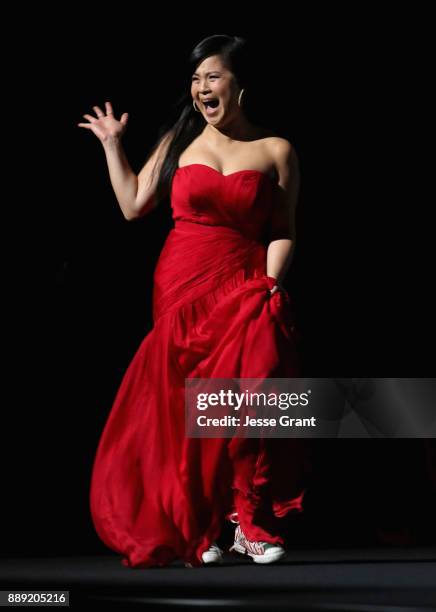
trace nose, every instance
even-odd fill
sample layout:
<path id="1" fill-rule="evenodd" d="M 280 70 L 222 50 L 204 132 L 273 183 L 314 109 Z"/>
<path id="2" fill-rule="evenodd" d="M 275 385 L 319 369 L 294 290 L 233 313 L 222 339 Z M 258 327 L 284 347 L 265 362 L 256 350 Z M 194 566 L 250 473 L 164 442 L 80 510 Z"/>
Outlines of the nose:
<path id="1" fill-rule="evenodd" d="M 203 95 L 208 92 L 210 91 L 210 89 L 207 85 L 207 83 L 205 80 L 204 85 L 200 80 L 199 85 L 199 92 Z"/>

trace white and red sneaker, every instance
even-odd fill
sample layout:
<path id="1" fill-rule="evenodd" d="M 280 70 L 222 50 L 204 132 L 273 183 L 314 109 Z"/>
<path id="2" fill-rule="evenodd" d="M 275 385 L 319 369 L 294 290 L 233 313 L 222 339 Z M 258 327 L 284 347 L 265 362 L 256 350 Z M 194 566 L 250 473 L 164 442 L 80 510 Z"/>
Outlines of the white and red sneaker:
<path id="1" fill-rule="evenodd" d="M 262 541 L 249 541 L 245 536 L 239 524 L 236 526 L 234 544 L 230 547 L 229 551 L 235 551 L 241 554 L 247 555 L 251 557 L 255 563 L 266 564 L 275 562 L 285 557 L 287 553 L 282 546 Z M 234 519 L 232 522 L 236 522 Z"/>
<path id="2" fill-rule="evenodd" d="M 205 564 L 217 564 L 217 563 L 221 564 L 224 560 L 222 554 L 223 552 L 215 542 L 213 542 L 209 549 L 202 553 L 202 562 Z"/>

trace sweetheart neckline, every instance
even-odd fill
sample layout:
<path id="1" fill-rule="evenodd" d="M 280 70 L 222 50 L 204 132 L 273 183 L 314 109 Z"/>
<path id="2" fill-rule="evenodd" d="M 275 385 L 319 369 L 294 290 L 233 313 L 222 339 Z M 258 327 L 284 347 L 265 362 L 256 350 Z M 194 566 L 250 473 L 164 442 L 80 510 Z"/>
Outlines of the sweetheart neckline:
<path id="1" fill-rule="evenodd" d="M 192 166 L 198 166 L 206 168 L 216 173 L 224 178 L 232 177 L 231 176 L 246 172 L 256 173 L 267 178 L 274 184 L 276 184 L 274 180 L 271 176 L 264 172 L 254 169 L 244 169 L 235 171 L 228 174 L 223 174 L 218 170 L 208 165 L 199 163 L 190 163 L 192 164 L 187 164 L 183 166 L 178 166 L 176 171 Z"/>

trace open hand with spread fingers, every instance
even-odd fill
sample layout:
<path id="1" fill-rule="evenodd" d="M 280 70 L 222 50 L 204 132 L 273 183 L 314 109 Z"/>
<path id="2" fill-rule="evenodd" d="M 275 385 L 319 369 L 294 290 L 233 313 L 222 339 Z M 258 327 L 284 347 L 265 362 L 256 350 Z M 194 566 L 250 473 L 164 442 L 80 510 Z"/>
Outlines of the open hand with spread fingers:
<path id="1" fill-rule="evenodd" d="M 106 112 L 105 114 L 99 106 L 93 106 L 96 116 L 88 114 L 83 115 L 90 123 L 78 123 L 78 126 L 86 129 L 90 129 L 99 139 L 103 144 L 110 140 L 120 139 L 126 130 L 128 119 L 128 113 L 123 113 L 119 121 L 115 117 L 111 103 L 108 100 L 105 104 Z"/>

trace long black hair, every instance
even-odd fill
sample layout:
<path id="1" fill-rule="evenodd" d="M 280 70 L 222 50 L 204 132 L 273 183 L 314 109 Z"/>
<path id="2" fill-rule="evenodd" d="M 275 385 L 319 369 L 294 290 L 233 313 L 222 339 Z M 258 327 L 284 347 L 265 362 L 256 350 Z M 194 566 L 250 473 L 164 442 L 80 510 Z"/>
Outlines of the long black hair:
<path id="1" fill-rule="evenodd" d="M 169 120 L 162 125 L 158 132 L 158 139 L 145 161 L 149 159 L 166 135 L 170 135 L 171 139 L 161 166 L 155 194 L 156 203 L 168 196 L 173 177 L 178 165 L 179 156 L 187 147 L 205 128 L 206 122 L 202 114 L 194 110 L 192 97 L 190 91 L 184 91 L 173 107 L 178 116 L 177 121 Z M 250 98 L 253 90 L 253 80 L 252 76 L 253 60 L 247 41 L 243 37 L 224 35 L 212 35 L 200 41 L 191 52 L 188 63 L 189 75 L 190 77 L 198 65 L 206 58 L 213 55 L 220 55 L 234 75 L 239 87 L 244 89 L 244 112 L 250 119 L 250 112 L 245 103 L 245 93 L 247 88 Z"/>

